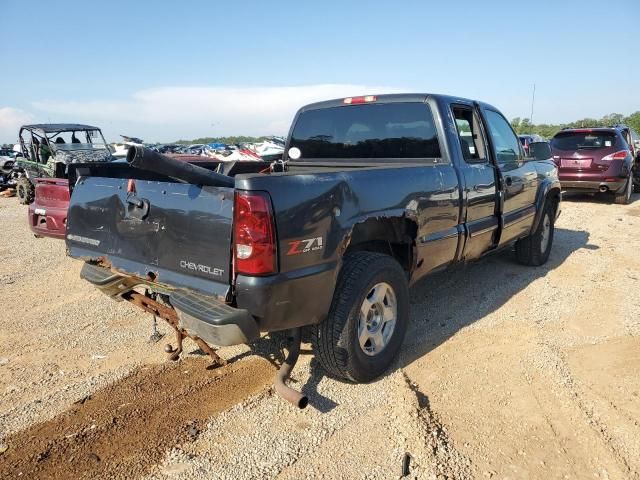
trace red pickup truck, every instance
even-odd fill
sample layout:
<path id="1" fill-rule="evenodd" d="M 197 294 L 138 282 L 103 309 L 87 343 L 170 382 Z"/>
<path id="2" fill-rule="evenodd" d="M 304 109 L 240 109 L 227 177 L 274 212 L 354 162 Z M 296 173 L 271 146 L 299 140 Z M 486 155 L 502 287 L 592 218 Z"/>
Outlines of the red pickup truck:
<path id="1" fill-rule="evenodd" d="M 33 180 L 35 181 L 35 201 L 29 205 L 29 225 L 34 234 L 38 237 L 46 236 L 61 239 L 65 238 L 66 231 L 67 211 L 70 197 L 68 183 L 68 179 L 52 178 L 38 178 Z"/>

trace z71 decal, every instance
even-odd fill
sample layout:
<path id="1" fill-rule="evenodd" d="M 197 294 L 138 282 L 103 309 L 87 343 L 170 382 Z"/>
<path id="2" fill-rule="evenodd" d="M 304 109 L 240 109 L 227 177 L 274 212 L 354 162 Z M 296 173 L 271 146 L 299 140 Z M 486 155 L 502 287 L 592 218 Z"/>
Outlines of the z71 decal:
<path id="1" fill-rule="evenodd" d="M 296 255 L 313 251 L 321 250 L 323 247 L 323 237 L 314 237 L 316 238 L 305 239 L 292 241 L 288 243 L 289 249 L 286 255 Z"/>

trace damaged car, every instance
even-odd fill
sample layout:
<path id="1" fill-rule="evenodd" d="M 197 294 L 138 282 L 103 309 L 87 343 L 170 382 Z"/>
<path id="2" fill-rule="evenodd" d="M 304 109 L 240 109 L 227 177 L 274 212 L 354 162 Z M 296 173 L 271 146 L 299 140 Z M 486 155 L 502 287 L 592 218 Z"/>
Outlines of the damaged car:
<path id="1" fill-rule="evenodd" d="M 8 188 L 15 188 L 16 180 L 14 176 L 15 152 L 7 148 L 0 148 L 0 190 Z"/>
<path id="2" fill-rule="evenodd" d="M 254 342 L 264 332 L 289 331 L 290 350 L 275 380 L 275 391 L 300 408 L 306 407 L 308 397 L 284 384 L 297 360 L 302 336 L 309 338 L 318 361 L 331 376 L 353 382 L 369 382 L 386 372 L 401 349 L 409 320 L 409 286 L 429 274 L 509 248 L 520 263 L 534 267 L 544 264 L 551 254 L 555 221 L 560 212 L 561 192 L 557 171 L 548 142 L 531 142 L 528 156 L 506 118 L 492 105 L 463 98 L 429 94 L 396 94 L 347 97 L 308 105 L 297 111 L 281 158 L 273 162 L 224 162 L 213 169 L 181 162 L 139 146 L 130 148 L 126 163 L 74 165 L 70 174 L 71 195 L 66 238 L 68 255 L 84 262 L 81 276 L 115 301 L 127 301 L 168 322 L 176 332 L 177 347 L 169 349 L 174 359 L 178 359 L 184 338 L 191 338 L 218 364 L 224 363 L 212 347 Z"/>

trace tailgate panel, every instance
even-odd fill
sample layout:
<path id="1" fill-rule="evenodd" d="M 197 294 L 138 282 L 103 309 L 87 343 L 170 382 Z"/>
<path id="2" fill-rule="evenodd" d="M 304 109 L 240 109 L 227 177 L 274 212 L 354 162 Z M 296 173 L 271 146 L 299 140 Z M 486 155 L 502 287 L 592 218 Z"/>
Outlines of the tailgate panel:
<path id="1" fill-rule="evenodd" d="M 57 179 L 35 178 L 35 201 L 38 207 L 67 208 L 69 201 L 69 191 L 68 180 L 64 179 Z"/>
<path id="2" fill-rule="evenodd" d="M 81 178 L 74 189 L 68 214 L 67 243 L 72 256 L 91 254 L 92 258 L 102 258 L 116 270 L 163 283 L 171 278 L 179 286 L 208 290 L 205 286 L 209 281 L 229 285 L 230 279 L 233 189 L 179 183 L 139 180 L 132 184 L 126 179 L 87 177 Z"/>

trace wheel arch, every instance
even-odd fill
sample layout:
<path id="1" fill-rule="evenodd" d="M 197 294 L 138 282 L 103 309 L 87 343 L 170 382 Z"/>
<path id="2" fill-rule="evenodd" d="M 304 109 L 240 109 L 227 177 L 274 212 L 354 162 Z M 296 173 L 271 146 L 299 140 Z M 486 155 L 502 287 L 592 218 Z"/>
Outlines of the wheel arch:
<path id="1" fill-rule="evenodd" d="M 533 223 L 531 228 L 531 232 L 536 231 L 544 213 L 544 207 L 547 202 L 550 201 L 554 203 L 554 219 L 559 213 L 559 211 L 562 194 L 561 193 L 561 187 L 559 181 L 553 181 L 548 179 L 540 185 L 537 197 L 536 198 L 536 211 Z"/>
<path id="2" fill-rule="evenodd" d="M 366 251 L 387 254 L 396 260 L 409 275 L 413 271 L 416 255 L 415 251 L 418 226 L 416 221 L 404 215 L 400 216 L 379 216 L 365 218 L 353 225 L 346 239 L 347 245 L 342 256 L 359 251 Z"/>

